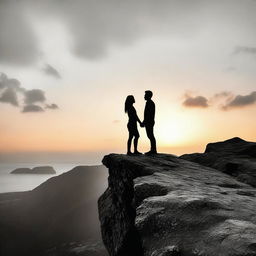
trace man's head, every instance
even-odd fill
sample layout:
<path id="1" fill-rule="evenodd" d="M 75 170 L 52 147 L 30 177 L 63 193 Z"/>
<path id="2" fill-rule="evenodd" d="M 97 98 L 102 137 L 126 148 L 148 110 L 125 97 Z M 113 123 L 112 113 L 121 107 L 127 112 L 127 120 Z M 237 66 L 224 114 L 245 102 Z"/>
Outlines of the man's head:
<path id="1" fill-rule="evenodd" d="M 148 90 L 146 91 L 145 92 L 144 99 L 146 100 L 150 100 L 151 99 L 153 95 L 152 91 Z"/>

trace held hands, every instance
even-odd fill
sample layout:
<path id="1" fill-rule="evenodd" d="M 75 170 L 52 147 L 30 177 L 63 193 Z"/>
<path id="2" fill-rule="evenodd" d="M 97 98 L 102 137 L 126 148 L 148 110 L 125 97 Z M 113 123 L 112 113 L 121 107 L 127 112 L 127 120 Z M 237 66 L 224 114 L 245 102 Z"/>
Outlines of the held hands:
<path id="1" fill-rule="evenodd" d="M 141 122 L 140 125 L 141 127 L 145 127 L 145 126 L 144 122 Z"/>

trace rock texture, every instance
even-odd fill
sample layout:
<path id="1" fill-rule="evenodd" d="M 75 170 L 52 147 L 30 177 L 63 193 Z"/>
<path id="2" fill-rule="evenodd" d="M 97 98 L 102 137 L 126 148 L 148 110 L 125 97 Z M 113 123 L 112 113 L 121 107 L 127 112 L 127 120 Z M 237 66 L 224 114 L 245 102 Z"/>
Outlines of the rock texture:
<path id="1" fill-rule="evenodd" d="M 29 168 L 18 168 L 12 171 L 11 174 L 56 174 L 56 171 L 52 168 L 54 167 L 48 166 L 37 166 L 39 167 L 35 167 L 31 169 Z"/>
<path id="2" fill-rule="evenodd" d="M 104 157 L 103 162 L 109 170 L 108 187 L 104 194 L 99 198 L 98 205 L 103 241 L 108 251 L 110 256 L 171 256 L 175 255 L 184 256 L 251 256 L 256 255 L 256 189 L 249 185 L 238 181 L 230 175 L 208 167 L 182 159 L 172 155 L 160 154 L 153 156 L 132 156 L 111 154 Z M 213 146 L 208 146 L 208 152 L 212 150 Z"/>
<path id="3" fill-rule="evenodd" d="M 204 153 L 187 154 L 180 157 L 181 158 L 202 164 L 203 165 L 217 169 L 234 177 L 238 180 L 256 187 L 256 142 L 248 142 L 237 137 L 222 142 L 212 143 L 208 144 Z"/>

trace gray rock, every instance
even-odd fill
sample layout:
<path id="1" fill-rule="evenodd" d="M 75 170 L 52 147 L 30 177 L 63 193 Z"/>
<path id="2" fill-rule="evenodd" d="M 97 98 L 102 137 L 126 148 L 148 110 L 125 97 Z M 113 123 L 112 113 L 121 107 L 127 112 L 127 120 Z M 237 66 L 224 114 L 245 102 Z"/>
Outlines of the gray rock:
<path id="1" fill-rule="evenodd" d="M 49 249 L 47 252 L 43 253 L 42 256 L 108 256 L 105 248 L 102 242 L 100 241 L 94 242 L 96 241 L 86 241 L 88 242 L 84 242 L 76 243 L 78 242 L 73 242 Z"/>
<path id="2" fill-rule="evenodd" d="M 181 158 L 184 159 L 202 164 L 203 165 L 214 168 L 225 173 L 234 177 L 238 180 L 256 187 L 256 142 L 248 142 L 237 137 L 232 139 L 221 142 L 213 143 L 208 144 L 204 153 L 199 153 L 182 155 Z"/>
<path id="3" fill-rule="evenodd" d="M 33 173 L 42 174 L 56 174 L 56 171 L 52 168 L 54 167 L 48 166 L 41 166 L 37 167 L 34 167 L 32 170 Z"/>
<path id="4" fill-rule="evenodd" d="M 103 162 L 109 169 L 108 188 L 98 201 L 99 214 L 101 225 L 102 238 L 110 256 L 126 256 L 130 255 L 159 256 L 176 255 L 189 256 L 193 255 L 216 256 L 229 256 L 256 255 L 256 189 L 247 184 L 238 181 L 232 177 L 215 169 L 200 165 L 171 155 L 161 154 L 154 156 L 132 156 L 112 154 L 104 157 Z"/>
<path id="5" fill-rule="evenodd" d="M 10 173 L 12 174 L 20 174 L 27 173 L 31 173 L 32 170 L 29 168 L 17 168 Z"/>

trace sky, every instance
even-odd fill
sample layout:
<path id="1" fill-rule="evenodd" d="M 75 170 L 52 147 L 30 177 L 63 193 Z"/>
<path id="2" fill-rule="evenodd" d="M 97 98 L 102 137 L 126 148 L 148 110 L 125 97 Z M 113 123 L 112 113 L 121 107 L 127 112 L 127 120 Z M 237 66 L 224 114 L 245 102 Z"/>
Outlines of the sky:
<path id="1" fill-rule="evenodd" d="M 0 154 L 25 154 L 31 156 L 38 152 L 60 154 L 66 159 L 69 152 L 71 157 L 82 152 L 111 152 L 126 153 L 127 129 L 127 116 L 124 112 L 124 102 L 127 95 L 134 95 L 136 101 L 134 105 L 140 118 L 143 119 L 145 90 L 152 90 L 156 109 L 155 135 L 159 152 L 180 154 L 204 151 L 207 143 L 231 138 L 237 136 L 250 141 L 255 141 L 256 79 L 256 0 L 132 0 L 128 1 L 112 0 L 18 0 L 0 0 Z M 149 143 L 144 128 L 139 128 L 140 136 L 139 151 L 148 151 Z"/>

